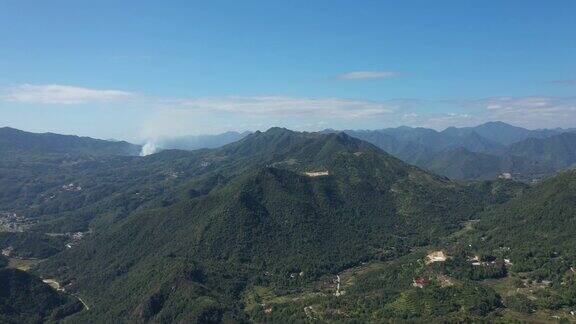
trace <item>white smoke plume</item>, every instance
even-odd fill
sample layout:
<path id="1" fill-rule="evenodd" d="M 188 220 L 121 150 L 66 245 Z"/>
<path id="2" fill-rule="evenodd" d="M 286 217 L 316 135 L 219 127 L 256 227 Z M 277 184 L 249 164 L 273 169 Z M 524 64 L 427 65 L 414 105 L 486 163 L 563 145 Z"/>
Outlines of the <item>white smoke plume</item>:
<path id="1" fill-rule="evenodd" d="M 158 147 L 154 141 L 148 141 L 142 148 L 140 155 L 141 156 L 145 156 L 153 154 L 157 152 L 158 151 Z"/>

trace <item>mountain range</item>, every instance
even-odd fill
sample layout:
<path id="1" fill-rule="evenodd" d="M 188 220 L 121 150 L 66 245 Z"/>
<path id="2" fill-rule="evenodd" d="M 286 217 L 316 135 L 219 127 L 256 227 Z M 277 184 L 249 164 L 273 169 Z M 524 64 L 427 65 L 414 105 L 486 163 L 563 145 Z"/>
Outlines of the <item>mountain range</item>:
<path id="1" fill-rule="evenodd" d="M 444 176 L 459 180 L 492 179 L 503 173 L 508 173 L 520 180 L 528 181 L 537 180 L 553 174 L 557 171 L 571 167 L 576 164 L 574 143 L 576 143 L 576 132 L 572 129 L 554 129 L 530 130 L 513 126 L 500 122 L 490 122 L 474 127 L 455 128 L 451 127 L 439 132 L 432 129 L 403 127 L 369 131 L 345 131 L 347 134 L 372 143 L 393 155 L 405 161 Z"/>
<path id="2" fill-rule="evenodd" d="M 522 181 L 536 181 L 551 175 L 558 171 L 571 167 L 576 163 L 574 147 L 570 145 L 576 138 L 576 129 L 546 129 L 530 130 L 500 122 L 490 122 L 474 127 L 451 127 L 441 131 L 424 128 L 401 127 L 376 130 L 343 130 L 349 135 L 371 143 L 396 157 L 434 173 L 458 180 L 493 179 L 504 173 L 508 173 Z M 223 134 L 180 137 L 158 141 L 157 145 L 163 149 L 174 149 L 193 150 L 203 148 L 214 148 L 231 143 L 247 136 L 250 132 L 239 133 L 235 132 L 228 132 Z M 545 160 L 538 150 L 546 150 Z M 322 133 L 339 132 L 334 130 L 326 130 Z"/>
<path id="3" fill-rule="evenodd" d="M 530 130 L 500 122 L 489 122 L 475 127 L 451 127 L 441 131 L 424 128 L 401 127 L 376 130 L 344 130 L 346 134 L 373 144 L 390 154 L 404 161 L 435 173 L 456 180 L 472 180 L 493 179 L 504 174 L 508 174 L 518 180 L 527 182 L 540 180 L 554 174 L 555 172 L 573 167 L 576 163 L 576 129 L 548 129 Z M 124 142 L 106 141 L 78 137 L 53 134 L 35 134 L 4 127 L 0 132 L 0 150 L 14 154 L 15 151 L 40 153 L 66 153 L 98 155 L 137 155 L 143 152 L 142 147 Z M 220 147 L 241 140 L 252 133 L 225 132 L 221 134 L 178 137 L 158 140 L 152 144 L 160 150 L 194 150 Z M 320 133 L 338 133 L 334 130 L 326 130 Z"/>
<path id="4" fill-rule="evenodd" d="M 63 153 L 99 155 L 138 155 L 141 150 L 140 146 L 121 141 L 108 141 L 95 139 L 87 137 L 82 137 L 49 133 L 40 134 L 27 132 L 8 127 L 0 128 L 0 153 L 5 154 L 28 153 L 38 154 Z"/>
<path id="5" fill-rule="evenodd" d="M 0 308 L 6 321 L 127 322 L 346 322 L 397 322 L 536 321 L 554 316 L 570 318 L 570 308 L 576 306 L 575 278 L 571 269 L 576 263 L 576 251 L 571 243 L 576 206 L 574 171 L 562 172 L 532 187 L 509 179 L 482 181 L 454 181 L 402 161 L 375 145 L 344 132 L 306 133 L 273 127 L 265 132 L 254 132 L 222 147 L 190 151 L 168 150 L 142 157 L 120 150 L 110 153 L 116 142 L 82 139 L 86 144 L 63 150 L 59 136 L 43 155 L 25 144 L 4 148 L 5 158 L 0 161 L 0 222 L 0 248 L 5 256 L 0 259 L 0 279 L 15 283 L 0 289 L 0 306 L 18 301 L 19 308 Z M 461 160 L 460 170 L 471 164 L 485 166 L 471 176 L 481 178 L 496 163 L 528 165 L 539 170 L 543 163 L 553 171 L 571 162 L 571 132 L 536 131 L 543 135 L 521 139 L 506 134 L 517 142 L 503 144 L 466 129 L 461 135 L 449 135 L 473 146 L 463 148 L 431 130 L 402 128 L 393 130 L 362 132 L 376 138 L 391 138 L 432 148 L 440 142 L 447 161 Z M 60 291 L 51 291 L 39 278 L 59 284 Z M 470 148 L 495 147 L 491 152 L 471 152 Z M 40 305 L 47 305 L 39 316 L 31 315 Z M 26 299 L 37 290 L 45 291 L 33 300 Z M 24 261 L 32 264 L 30 269 L 20 266 Z"/>

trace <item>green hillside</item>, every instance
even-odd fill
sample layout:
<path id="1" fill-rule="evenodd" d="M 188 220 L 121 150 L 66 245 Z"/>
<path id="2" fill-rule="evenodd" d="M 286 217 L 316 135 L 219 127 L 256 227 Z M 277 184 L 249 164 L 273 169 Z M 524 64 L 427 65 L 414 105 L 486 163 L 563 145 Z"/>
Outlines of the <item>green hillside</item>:
<path id="1" fill-rule="evenodd" d="M 477 227 L 478 234 L 482 239 L 482 246 L 488 249 L 497 249 L 501 247 L 511 247 L 504 255 L 516 261 L 515 267 L 534 270 L 551 259 L 558 259 L 560 256 L 567 267 L 576 264 L 576 238 L 574 234 L 576 230 L 576 171 L 568 171 L 542 183 L 525 195 L 487 213 Z"/>
<path id="2" fill-rule="evenodd" d="M 371 145 L 343 134 L 297 133 L 282 129 L 272 129 L 264 133 L 256 133 L 238 142 L 213 151 L 202 151 L 202 161 L 211 160 L 225 180 L 211 190 L 175 193 L 180 198 L 168 205 L 134 212 L 104 228 L 100 228 L 78 248 L 67 250 L 42 264 L 40 270 L 73 285 L 92 307 L 84 319 L 181 320 L 196 320 L 205 317 L 236 321 L 245 319 L 244 306 L 239 300 L 249 286 L 264 285 L 278 291 L 297 290 L 302 285 L 370 260 L 387 260 L 409 253 L 413 248 L 433 243 L 461 228 L 460 222 L 473 218 L 490 203 L 498 201 L 508 194 L 491 186 L 463 186 L 426 173 L 406 164 Z M 318 176 L 307 175 L 306 172 L 319 172 Z M 193 303 L 183 303 L 182 295 Z M 164 158 L 159 154 L 154 161 Z"/>
<path id="3" fill-rule="evenodd" d="M 529 215 L 527 208 L 557 214 L 574 209 L 570 203 L 572 178 L 560 182 L 566 174 L 529 190 L 526 185 L 507 180 L 459 183 L 426 172 L 389 155 L 373 145 L 341 133 L 299 133 L 275 127 L 266 132 L 257 132 L 222 148 L 191 151 L 168 150 L 146 157 L 114 156 L 74 156 L 54 154 L 0 160 L 1 192 L 0 209 L 26 216 L 20 232 L 0 234 L 0 248 L 10 247 L 13 257 L 47 258 L 32 269 L 33 273 L 58 280 L 68 293 L 81 297 L 90 309 L 66 318 L 70 322 L 109 322 L 121 320 L 136 322 L 297 322 L 310 321 L 339 322 L 353 319 L 362 322 L 417 321 L 539 320 L 569 314 L 572 286 L 557 287 L 573 259 L 570 220 L 551 219 L 549 225 L 535 216 L 515 219 L 512 215 Z M 471 155 L 467 160 L 454 168 L 484 173 L 483 162 Z M 424 261 L 427 253 L 440 248 L 450 256 L 445 262 L 430 264 Z M 539 297 L 529 292 L 548 280 L 553 283 L 542 303 L 533 301 Z M 524 238 L 549 227 L 555 230 L 560 223 L 558 242 L 548 230 L 535 242 Z M 475 267 L 469 259 L 477 254 L 486 263 Z M 81 242 L 70 241 L 74 231 L 85 232 Z M 521 294 L 510 293 L 519 280 L 523 283 Z M 412 286 L 417 279 L 426 281 L 422 288 Z M 554 201 L 558 211 L 546 205 Z"/>
<path id="4" fill-rule="evenodd" d="M 83 309 L 82 304 L 73 298 L 58 292 L 37 278 L 25 272 L 14 269 L 0 269 L 0 322 L 5 323 L 29 323 L 56 322 Z"/>
<path id="5" fill-rule="evenodd" d="M 469 222 L 462 230 L 443 237 L 440 243 L 414 250 L 405 256 L 389 261 L 374 260 L 340 272 L 336 281 L 332 278 L 321 279 L 299 292 L 290 294 L 271 290 L 263 286 L 254 286 L 246 294 L 247 308 L 255 322 L 275 322 L 312 320 L 322 322 L 460 322 L 541 323 L 574 322 L 576 302 L 576 259 L 574 238 L 576 213 L 576 172 L 570 171 L 559 175 L 531 189 L 507 203 L 491 208 L 480 214 L 478 220 Z M 433 262 L 425 255 L 440 250 L 446 259 Z M 339 296 L 334 295 L 334 291 L 342 291 Z M 412 284 L 418 279 L 420 286 Z"/>
<path id="6" fill-rule="evenodd" d="M 53 153 L 85 154 L 94 155 L 138 155 L 140 152 L 140 146 L 121 141 L 108 141 L 95 139 L 87 137 L 82 137 L 49 133 L 32 133 L 6 127 L 0 128 L 0 152 L 13 155 L 30 154 L 36 155 L 40 154 Z"/>

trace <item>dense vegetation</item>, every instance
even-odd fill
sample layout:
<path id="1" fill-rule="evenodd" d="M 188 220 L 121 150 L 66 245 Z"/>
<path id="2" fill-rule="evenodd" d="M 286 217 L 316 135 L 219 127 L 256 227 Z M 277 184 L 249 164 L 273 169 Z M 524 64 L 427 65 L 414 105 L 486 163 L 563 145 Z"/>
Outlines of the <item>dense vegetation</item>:
<path id="1" fill-rule="evenodd" d="M 565 173 L 534 188 L 508 180 L 457 183 L 409 165 L 369 144 L 342 133 L 298 133 L 276 127 L 266 132 L 257 132 L 224 147 L 190 152 L 169 150 L 146 157 L 18 152 L 0 161 L 0 211 L 24 215 L 23 232 L 0 233 L 0 248 L 12 247 L 12 257 L 45 258 L 31 273 L 58 280 L 68 295 L 46 295 L 48 309 L 38 309 L 34 303 L 13 311 L 16 320 L 30 319 L 27 307 L 42 314 L 32 320 L 47 321 L 63 317 L 70 322 L 262 322 L 345 321 L 358 322 L 419 321 L 448 322 L 521 320 L 553 316 L 567 317 L 576 300 L 576 286 L 572 269 L 576 263 L 573 234 L 576 190 L 574 172 Z M 426 253 L 442 249 L 449 256 L 443 262 L 427 262 Z M 73 232 L 81 231 L 86 236 L 70 248 L 63 248 Z M 6 276 L 23 279 L 38 283 L 38 278 L 11 269 Z M 83 308 L 70 296 L 80 296 L 91 309 L 77 312 Z M 24 296 L 37 284 L 19 288 Z M 13 300 L 21 298 L 12 291 L 7 296 Z M 470 132 L 464 138 L 478 138 Z M 477 161 L 472 157 L 463 166 Z"/>
<path id="2" fill-rule="evenodd" d="M 375 261 L 349 270 L 340 274 L 342 295 L 334 295 L 336 288 L 333 280 L 307 287 L 304 291 L 277 298 L 272 291 L 261 286 L 253 286 L 246 295 L 247 308 L 252 319 L 258 322 L 302 322 L 308 320 L 327 322 L 421 322 L 429 321 L 438 322 L 444 321 L 457 322 L 478 320 L 490 318 L 492 312 L 502 306 L 501 297 L 493 290 L 471 281 L 454 281 L 446 282 L 443 277 L 431 271 L 418 257 L 422 257 L 421 252 L 387 262 Z M 414 278 L 427 278 L 428 283 L 422 288 L 412 286 Z"/>
<path id="3" fill-rule="evenodd" d="M 205 154 L 203 158 L 219 156 L 218 161 L 234 161 L 220 164 L 219 173 L 224 179 L 211 190 L 189 189 L 185 192 L 175 192 L 175 197 L 184 197 L 164 206 L 134 212 L 101 230 L 97 228 L 93 236 L 76 249 L 68 250 L 42 264 L 41 271 L 58 277 L 82 294 L 95 307 L 83 315 L 107 320 L 124 315 L 135 320 L 180 316 L 176 319 L 201 316 L 217 316 L 221 319 L 245 320 L 242 302 L 238 302 L 245 290 L 255 284 L 262 284 L 280 291 L 290 291 L 295 285 L 294 276 L 301 282 L 312 282 L 327 274 L 334 274 L 365 261 L 392 259 L 410 252 L 415 247 L 431 244 L 460 228 L 459 223 L 473 217 L 490 204 L 505 200 L 523 188 L 510 182 L 461 185 L 426 173 L 386 154 L 373 146 L 342 134 L 321 135 L 296 133 L 282 129 L 272 129 L 265 133 L 256 133 L 239 142 Z M 190 289 L 189 298 L 207 301 L 195 305 L 207 305 L 201 309 L 192 309 L 177 302 L 183 293 L 180 289 Z M 303 175 L 311 171 L 329 171 L 328 175 L 316 177 Z M 230 165 L 243 166 L 246 171 L 236 173 L 228 171 Z"/>
<path id="4" fill-rule="evenodd" d="M 70 315 L 79 311 L 83 308 L 82 304 L 73 298 L 60 293 L 41 281 L 41 280 L 25 272 L 14 269 L 0 269 L 0 322 L 5 323 L 33 323 L 46 322 L 56 322 Z"/>
<path id="5" fill-rule="evenodd" d="M 99 140 L 86 137 L 70 136 L 49 133 L 39 134 L 26 132 L 11 128 L 5 127 L 0 129 L 0 151 L 4 155 L 24 153 L 32 153 L 36 154 L 43 153 L 64 153 L 102 155 L 139 155 L 141 147 L 126 142 L 122 142 Z"/>
<path id="6" fill-rule="evenodd" d="M 327 322 L 337 321 L 382 322 L 424 321 L 441 322 L 553 322 L 557 320 L 574 321 L 573 311 L 576 306 L 576 264 L 574 239 L 576 214 L 576 172 L 570 171 L 551 179 L 502 205 L 491 208 L 479 215 L 480 219 L 461 231 L 445 237 L 437 246 L 447 254 L 447 261 L 428 263 L 424 252 L 415 251 L 406 256 L 387 262 L 373 261 L 340 273 L 339 278 L 344 295 L 334 296 L 336 285 L 333 279 L 289 293 L 255 285 L 247 294 L 247 308 L 256 322 L 317 320 Z M 412 283 L 418 281 L 423 286 L 415 288 Z"/>
<path id="7" fill-rule="evenodd" d="M 510 173 L 517 179 L 524 181 L 537 180 L 551 175 L 560 170 L 576 165 L 576 134 L 573 129 L 529 130 L 499 122 L 491 122 L 476 127 L 450 128 L 440 132 L 431 129 L 403 127 L 371 131 L 345 131 L 350 135 L 372 143 L 403 160 L 431 171 L 455 179 L 493 179 L 502 173 Z"/>
<path id="8" fill-rule="evenodd" d="M 570 171 L 561 174 L 545 182 L 525 195 L 487 213 L 476 227 L 475 236 L 470 238 L 470 243 L 486 253 L 496 254 L 514 261 L 513 269 L 519 272 L 535 271 L 536 279 L 562 280 L 563 274 L 576 265 L 576 238 L 574 234 L 576 230 L 576 171 Z"/>
<path id="9" fill-rule="evenodd" d="M 40 233 L 30 232 L 0 232 L 0 247 L 5 248 L 9 246 L 12 248 L 11 255 L 13 257 L 28 258 L 38 258 L 42 259 L 53 255 L 63 250 L 65 245 L 65 240 L 61 237 L 55 237 Z"/>

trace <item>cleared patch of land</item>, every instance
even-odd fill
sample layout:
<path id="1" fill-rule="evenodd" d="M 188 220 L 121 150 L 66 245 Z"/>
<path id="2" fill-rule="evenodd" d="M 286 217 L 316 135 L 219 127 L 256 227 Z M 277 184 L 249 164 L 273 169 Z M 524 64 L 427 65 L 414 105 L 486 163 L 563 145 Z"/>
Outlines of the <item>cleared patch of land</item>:
<path id="1" fill-rule="evenodd" d="M 10 258 L 9 261 L 8 268 L 12 268 L 17 269 L 24 271 L 28 271 L 33 267 L 42 261 L 41 259 L 26 259 L 14 258 Z"/>

